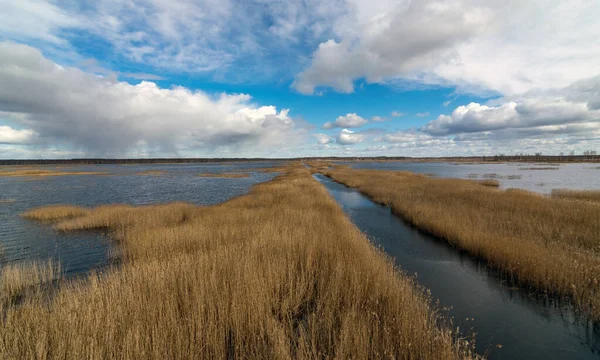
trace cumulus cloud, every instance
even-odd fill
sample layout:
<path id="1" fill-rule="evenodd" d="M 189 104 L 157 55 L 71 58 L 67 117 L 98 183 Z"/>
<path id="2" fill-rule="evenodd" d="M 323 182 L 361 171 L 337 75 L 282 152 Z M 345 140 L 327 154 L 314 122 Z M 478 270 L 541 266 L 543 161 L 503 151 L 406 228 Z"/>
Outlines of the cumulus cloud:
<path id="1" fill-rule="evenodd" d="M 20 114 L 21 123 L 29 129 L 19 135 L 27 137 L 35 133 L 41 138 L 69 144 L 90 154 L 119 156 L 140 149 L 168 154 L 175 154 L 182 150 L 199 149 L 210 151 L 224 148 L 253 150 L 264 153 L 273 148 L 283 148 L 293 145 L 306 131 L 297 129 L 287 110 L 279 110 L 272 106 L 255 106 L 247 94 L 222 94 L 215 96 L 181 87 L 166 89 L 158 87 L 155 83 L 144 81 L 137 85 L 121 82 L 87 73 L 76 68 L 62 67 L 45 58 L 38 50 L 28 46 L 5 42 L 0 45 L 0 111 Z M 15 137 L 14 133 L 3 129 L 7 136 Z"/>
<path id="2" fill-rule="evenodd" d="M 407 114 L 397 111 L 392 111 L 391 114 L 392 117 L 400 117 L 405 115 Z"/>
<path id="3" fill-rule="evenodd" d="M 482 7 L 468 6 L 459 1 L 441 3 L 433 1 L 383 2 L 376 6 L 364 1 L 354 1 L 354 11 L 342 19 L 337 27 L 341 41 L 331 39 L 320 44 L 313 54 L 310 66 L 297 76 L 293 86 L 301 93 L 312 94 L 317 86 L 329 86 L 338 91 L 347 93 L 354 91 L 354 80 L 364 78 L 370 83 L 383 81 L 388 78 L 419 73 L 426 67 L 431 67 L 440 61 L 454 55 L 452 50 L 455 45 L 470 38 L 480 32 L 489 21 L 491 14 Z"/>
<path id="4" fill-rule="evenodd" d="M 331 143 L 332 141 L 331 137 L 325 134 L 313 134 L 313 137 L 316 138 L 317 142 L 319 145 L 323 145 Z"/>
<path id="5" fill-rule="evenodd" d="M 314 93 L 317 86 L 328 86 L 343 92 L 352 92 L 356 78 L 379 83 L 392 82 L 458 86 L 459 91 L 494 93 L 505 95 L 519 94 L 535 87 L 546 89 L 565 86 L 580 78 L 587 78 L 600 72 L 597 61 L 600 56 L 600 24 L 594 16 L 600 12 L 600 2 L 585 0 L 561 1 L 441 0 L 303 0 L 195 1 L 142 0 L 134 2 L 119 0 L 98 0 L 79 7 L 74 1 L 34 0 L 0 0 L 0 36 L 5 39 L 34 43 L 46 51 L 53 51 L 53 59 L 81 60 L 76 47 L 87 39 L 99 39 L 113 58 L 149 66 L 150 70 L 203 73 L 219 81 L 238 82 L 282 78 L 286 81 L 295 79 L 293 87 L 303 93 Z"/>
<path id="6" fill-rule="evenodd" d="M 562 89 L 547 91 L 532 91 L 521 96 L 497 105 L 485 105 L 474 103 L 458 107 L 449 115 L 441 115 L 435 120 L 428 123 L 422 127 L 422 131 L 434 135 L 448 135 L 464 133 L 472 133 L 508 129 L 538 128 L 542 131 L 546 131 L 549 127 L 558 127 L 580 123 L 600 123 L 600 110 L 598 106 L 600 97 L 600 75 L 593 78 L 578 81 L 571 85 Z"/>
<path id="7" fill-rule="evenodd" d="M 362 142 L 364 139 L 364 135 L 356 133 L 352 131 L 347 129 L 343 129 L 338 135 L 336 139 L 337 143 L 343 145 L 353 145 Z"/>
<path id="8" fill-rule="evenodd" d="M 0 144 L 28 144 L 33 143 L 37 135 L 34 131 L 28 129 L 16 130 L 11 127 L 7 126 L 0 126 Z"/>
<path id="9" fill-rule="evenodd" d="M 457 86 L 459 92 L 512 95 L 522 93 L 535 87 L 546 89 L 565 86 L 578 79 L 592 76 L 600 72 L 597 61 L 600 56 L 600 23 L 593 14 L 600 12 L 600 3 L 586 0 L 541 2 L 537 1 L 525 1 L 509 2 L 497 0 L 403 1 L 383 1 L 349 0 L 345 14 L 337 18 L 333 28 L 335 35 L 318 46 L 313 53 L 311 63 L 296 78 L 293 86 L 302 93 L 312 94 L 318 86 L 330 87 L 340 92 L 353 92 L 355 79 L 364 79 L 369 83 L 399 82 L 449 86 Z"/>
<path id="10" fill-rule="evenodd" d="M 359 116 L 355 113 L 349 113 L 343 116 L 339 116 L 334 122 L 326 122 L 322 127 L 323 129 L 342 128 L 353 128 L 362 126 L 368 123 L 369 121 Z"/>
<path id="11" fill-rule="evenodd" d="M 376 122 L 382 122 L 388 120 L 384 117 L 378 116 L 373 116 L 371 119 L 371 121 Z"/>
<path id="12" fill-rule="evenodd" d="M 442 153 L 459 153 L 467 148 L 470 154 L 484 154 L 526 152 L 536 152 L 557 153 L 561 151 L 579 151 L 598 148 L 600 144 L 600 111 L 598 104 L 600 93 L 600 75 L 592 78 L 580 80 L 564 88 L 547 90 L 533 90 L 521 95 L 494 100 L 487 104 L 472 103 L 458 107 L 449 115 L 442 114 L 436 119 L 427 123 L 417 131 L 404 131 L 386 134 L 378 140 L 394 144 L 394 149 L 418 148 L 429 145 Z"/>
<path id="13" fill-rule="evenodd" d="M 472 103 L 458 107 L 450 114 L 442 115 L 418 129 L 403 130 L 390 132 L 383 131 L 366 150 L 373 155 L 387 155 L 392 154 L 414 156 L 467 155 L 486 155 L 542 152 L 548 154 L 573 151 L 578 154 L 585 150 L 600 149 L 600 110 L 598 106 L 600 94 L 600 75 L 592 78 L 580 80 L 563 88 L 546 90 L 536 89 L 520 95 L 496 99 L 486 104 Z"/>

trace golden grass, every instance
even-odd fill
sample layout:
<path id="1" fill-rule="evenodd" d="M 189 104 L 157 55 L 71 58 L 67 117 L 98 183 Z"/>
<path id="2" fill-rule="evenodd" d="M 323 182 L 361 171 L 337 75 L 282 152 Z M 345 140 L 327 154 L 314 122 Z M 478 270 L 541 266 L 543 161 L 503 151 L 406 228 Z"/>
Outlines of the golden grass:
<path id="1" fill-rule="evenodd" d="M 70 205 L 52 205 L 48 206 L 45 206 L 32 209 L 20 215 L 23 217 L 32 220 L 44 221 L 44 222 L 68 219 L 76 217 L 84 216 L 89 214 L 89 209 L 84 208 Z"/>
<path id="2" fill-rule="evenodd" d="M 202 177 L 211 178 L 248 178 L 250 175 L 247 173 L 203 173 L 205 174 L 200 174 L 196 176 Z"/>
<path id="3" fill-rule="evenodd" d="M 62 274 L 60 264 L 50 260 L 45 263 L 33 262 L 28 262 L 8 264 L 0 269 L 0 309 L 3 310 L 28 293 L 32 296 L 39 296 L 44 293 L 43 287 L 61 278 Z"/>
<path id="4" fill-rule="evenodd" d="M 138 172 L 137 175 L 142 175 L 157 176 L 161 176 L 166 174 L 169 172 L 162 170 L 148 170 L 146 171 Z"/>
<path id="5" fill-rule="evenodd" d="M 596 319 L 600 319 L 600 207 L 593 203 L 572 201 L 549 197 L 521 190 L 500 191 L 482 186 L 471 180 L 429 178 L 408 172 L 368 170 L 355 170 L 340 166 L 322 172 L 336 181 L 357 189 L 377 202 L 391 207 L 393 212 L 419 228 L 429 232 L 482 259 L 523 285 L 542 292 L 572 299 L 576 307 Z"/>
<path id="6" fill-rule="evenodd" d="M 483 180 L 476 181 L 481 185 L 489 187 L 493 187 L 497 188 L 500 187 L 500 183 L 498 180 L 492 179 L 487 179 Z"/>
<path id="7" fill-rule="evenodd" d="M 52 170 L 30 169 L 24 170 L 0 171 L 0 177 L 43 177 L 58 176 L 81 175 L 105 175 L 106 173 L 102 172 L 80 171 L 58 171 Z"/>
<path id="8" fill-rule="evenodd" d="M 556 198 L 568 199 L 579 200 L 600 202 L 600 190 L 582 190 L 560 189 L 553 189 L 551 193 L 551 197 Z"/>
<path id="9" fill-rule="evenodd" d="M 288 169 L 274 180 L 254 186 L 249 194 L 216 206 L 200 207 L 183 203 L 136 207 L 120 205 L 99 207 L 82 216 L 61 221 L 56 225 L 61 230 L 105 228 L 113 231 L 122 250 L 122 264 L 103 274 L 92 274 L 88 279 L 64 285 L 47 303 L 32 301 L 9 308 L 0 319 L 0 358 L 119 358 L 123 359 L 244 358 L 282 359 L 329 358 L 362 358 L 446 359 L 471 357 L 470 349 L 442 324 L 439 314 L 431 308 L 429 296 L 393 266 L 391 260 L 381 254 L 351 222 L 323 187 L 311 177 L 308 170 L 299 166 Z"/>

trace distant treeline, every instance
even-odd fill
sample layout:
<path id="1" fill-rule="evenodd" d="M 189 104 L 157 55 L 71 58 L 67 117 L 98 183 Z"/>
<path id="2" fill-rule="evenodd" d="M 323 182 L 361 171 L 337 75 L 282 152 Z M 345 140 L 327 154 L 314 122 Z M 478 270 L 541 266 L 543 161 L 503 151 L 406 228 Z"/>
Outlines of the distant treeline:
<path id="1" fill-rule="evenodd" d="M 347 161 L 404 161 L 427 162 L 540 162 L 558 163 L 579 162 L 600 162 L 600 155 L 519 155 L 509 156 L 503 155 L 468 157 L 389 157 L 384 156 L 374 157 L 313 157 L 291 158 L 154 158 L 120 159 L 87 158 L 69 159 L 35 159 L 13 160 L 0 160 L 0 165 L 52 165 L 75 164 L 83 165 L 102 164 L 180 164 L 193 163 L 252 162 L 275 161 L 306 160 Z"/>
<path id="2" fill-rule="evenodd" d="M 35 159 L 13 160 L 0 160 L 0 165 L 52 165 L 75 164 L 83 165 L 106 164 L 176 164 L 193 163 L 238 162 L 257 162 L 264 161 L 285 160 L 283 159 L 272 159 L 254 158 L 250 159 L 246 158 L 141 158 L 119 159 L 89 158 L 77 158 L 75 159 Z"/>

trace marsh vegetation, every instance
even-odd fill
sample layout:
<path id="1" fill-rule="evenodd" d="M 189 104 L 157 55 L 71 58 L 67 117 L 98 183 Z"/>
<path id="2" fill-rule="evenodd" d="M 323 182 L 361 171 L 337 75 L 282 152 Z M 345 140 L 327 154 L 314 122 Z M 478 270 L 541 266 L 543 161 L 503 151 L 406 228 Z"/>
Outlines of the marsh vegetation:
<path id="1" fill-rule="evenodd" d="M 0 177 L 43 177 L 58 176 L 81 175 L 107 175 L 103 172 L 79 171 L 70 171 L 54 170 L 38 169 L 32 168 L 30 169 L 3 169 L 0 173 Z"/>
<path id="2" fill-rule="evenodd" d="M 48 296 L 48 292 L 51 287 L 52 283 L 61 279 L 62 273 L 60 263 L 49 260 L 45 262 L 33 261 L 12 263 L 3 266 L 0 272 L 0 312 L 4 312 L 18 304 L 19 301 L 25 297 L 34 298 L 38 301 L 43 301 L 44 297 Z"/>
<path id="3" fill-rule="evenodd" d="M 10 305 L 2 309 L 0 332 L 0 358 L 229 358 L 233 357 L 285 359 L 294 358 L 385 358 L 444 359 L 473 357 L 472 350 L 447 327 L 425 291 L 401 272 L 351 223 L 337 204 L 303 166 L 289 167 L 274 180 L 254 186 L 249 194 L 215 206 L 205 207 L 182 203 L 144 206 L 108 205 L 90 209 L 66 206 L 39 208 L 25 214 L 26 218 L 55 222 L 55 228 L 61 231 L 104 229 L 111 231 L 120 248 L 121 264 L 101 273 L 93 273 L 86 278 L 65 283 L 51 296 L 25 296 L 18 305 Z"/>
<path id="4" fill-rule="evenodd" d="M 573 201 L 556 196 L 550 197 L 521 190 L 511 189 L 504 191 L 482 186 L 474 180 L 432 178 L 408 172 L 373 170 L 356 170 L 342 166 L 329 167 L 324 164 L 314 163 L 314 171 L 318 171 L 338 182 L 357 189 L 379 203 L 390 207 L 394 213 L 419 228 L 447 241 L 456 247 L 484 260 L 511 281 L 538 293 L 567 298 L 581 311 L 595 319 L 600 319 L 600 208 L 593 202 Z"/>
<path id="5" fill-rule="evenodd" d="M 552 198 L 568 199 L 588 201 L 600 202 L 600 190 L 582 190 L 560 189 L 554 189 L 551 193 Z"/>
<path id="6" fill-rule="evenodd" d="M 136 173 L 139 175 L 160 176 L 165 175 L 169 172 L 162 170 L 148 170 L 140 172 Z"/>
<path id="7" fill-rule="evenodd" d="M 483 179 L 485 180 L 480 180 L 477 182 L 481 185 L 489 187 L 493 187 L 497 188 L 500 187 L 500 183 L 498 180 L 492 179 Z"/>

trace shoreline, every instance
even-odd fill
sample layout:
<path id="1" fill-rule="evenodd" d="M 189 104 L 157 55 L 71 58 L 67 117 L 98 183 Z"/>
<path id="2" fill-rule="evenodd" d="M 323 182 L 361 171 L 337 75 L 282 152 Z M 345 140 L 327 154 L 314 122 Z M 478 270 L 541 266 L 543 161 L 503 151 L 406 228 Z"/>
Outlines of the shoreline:
<path id="1" fill-rule="evenodd" d="M 328 167 L 323 164 L 312 164 L 314 172 L 320 173 L 339 183 L 356 189 L 376 203 L 389 207 L 397 216 L 419 229 L 455 246 L 460 250 L 483 260 L 508 276 L 515 279 L 517 283 L 548 294 L 571 298 L 575 307 L 595 321 L 600 320 L 600 294 L 597 290 L 600 271 L 600 256 L 597 251 L 600 241 L 600 237 L 594 231 L 598 226 L 594 219 L 600 218 L 600 208 L 592 195 L 585 193 L 562 194 L 563 198 L 546 196 L 522 190 L 499 190 L 483 186 L 473 180 L 433 178 L 404 171 L 368 170 L 357 170 L 342 166 Z M 577 197 L 592 198 L 592 201 L 578 201 Z"/>
<path id="2" fill-rule="evenodd" d="M 506 156 L 497 155 L 493 156 L 447 157 L 388 157 L 384 156 L 374 157 L 306 157 L 284 158 L 137 158 L 115 159 L 94 158 L 66 159 L 0 159 L 0 166 L 19 165 L 88 165 L 111 164 L 197 164 L 275 162 L 312 161 L 325 161 L 380 162 L 445 162 L 468 163 L 580 163 L 600 163 L 600 155 L 570 155 L 564 156 L 558 155 Z"/>
<path id="3" fill-rule="evenodd" d="M 1 357 L 26 358 L 50 354 L 62 357 L 92 357 L 111 358 L 123 353 L 134 359 L 151 353 L 158 358 L 223 358 L 238 354 L 256 358 L 295 358 L 334 357 L 378 358 L 382 353 L 394 358 L 425 358 L 464 359 L 476 357 L 470 344 L 458 336 L 436 309 L 426 291 L 411 277 L 403 273 L 355 227 L 337 203 L 303 165 L 293 163 L 272 180 L 253 186 L 249 193 L 217 205 L 204 207 L 183 203 L 144 206 L 106 205 L 88 210 L 70 207 L 39 208 L 29 218 L 52 219 L 58 231 L 110 230 L 121 251 L 121 263 L 103 273 L 91 274 L 84 280 L 66 283 L 50 297 L 38 292 L 23 298 L 25 306 L 3 301 L 0 331 L 0 343 L 11 345 L 0 348 Z"/>

